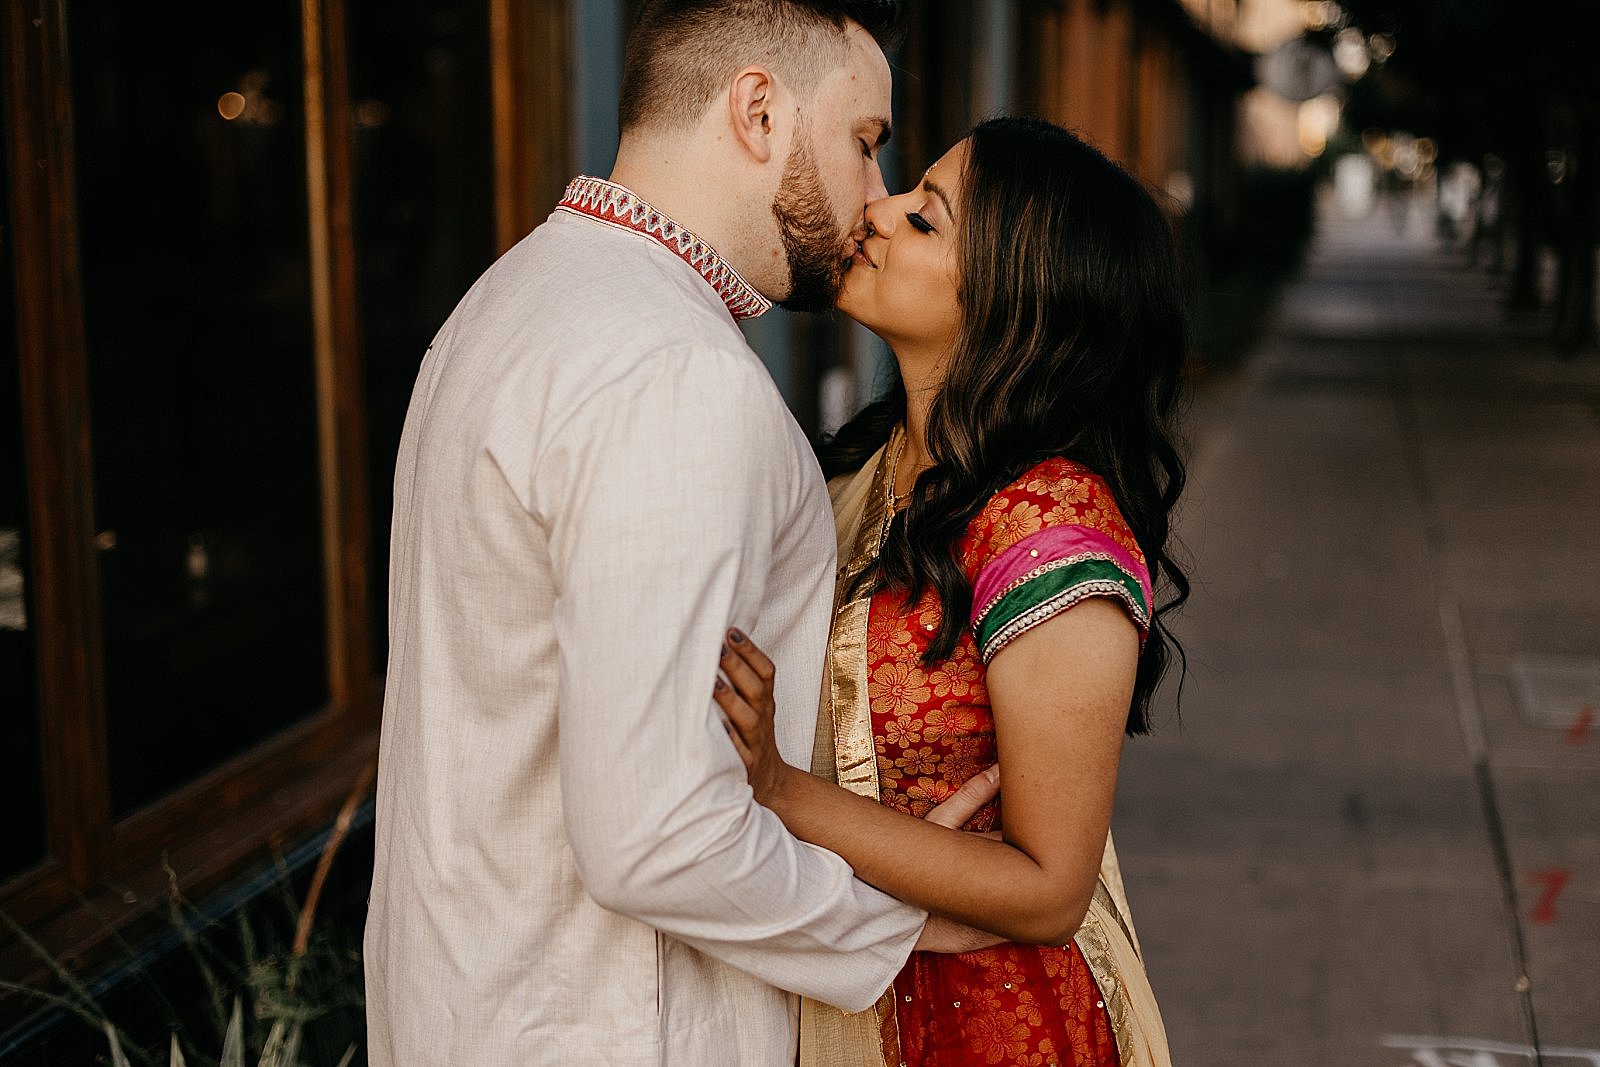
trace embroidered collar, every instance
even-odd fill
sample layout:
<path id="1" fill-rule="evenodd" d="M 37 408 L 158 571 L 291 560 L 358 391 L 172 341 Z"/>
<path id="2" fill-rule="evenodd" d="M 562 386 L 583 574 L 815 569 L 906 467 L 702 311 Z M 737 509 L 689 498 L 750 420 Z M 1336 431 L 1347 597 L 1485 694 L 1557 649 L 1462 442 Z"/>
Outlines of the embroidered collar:
<path id="1" fill-rule="evenodd" d="M 707 243 L 624 187 L 602 179 L 580 176 L 570 182 L 557 208 L 646 236 L 670 250 L 700 274 L 716 291 L 735 320 L 757 317 L 770 309 L 773 303 L 758 292 Z"/>

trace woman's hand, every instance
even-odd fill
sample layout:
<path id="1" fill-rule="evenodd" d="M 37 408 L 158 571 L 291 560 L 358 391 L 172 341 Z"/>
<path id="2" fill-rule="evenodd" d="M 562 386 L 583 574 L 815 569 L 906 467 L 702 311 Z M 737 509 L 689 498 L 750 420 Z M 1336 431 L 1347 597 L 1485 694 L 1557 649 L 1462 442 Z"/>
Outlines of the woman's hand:
<path id="1" fill-rule="evenodd" d="M 777 748 L 774 731 L 775 706 L 773 696 L 775 668 L 770 659 L 740 630 L 729 629 L 718 665 L 727 680 L 719 677 L 715 683 L 713 697 L 726 716 L 729 736 L 746 767 L 748 780 L 758 802 L 770 807 L 786 775 L 794 770 L 784 762 Z"/>
<path id="2" fill-rule="evenodd" d="M 785 763 L 777 749 L 774 731 L 775 702 L 773 696 L 775 668 L 769 658 L 740 630 L 729 629 L 718 665 L 727 681 L 719 677 L 714 686 L 714 699 L 727 717 L 729 737 L 746 767 L 747 777 L 758 802 L 772 809 L 788 775 L 811 776 Z M 925 821 L 957 831 L 999 792 L 999 766 L 995 765 L 975 775 L 925 817 Z M 914 948 L 918 951 L 949 953 L 974 951 L 1001 943 L 1007 939 L 938 915 L 931 915 Z M 982 836 L 999 839 L 998 832 Z"/>
<path id="3" fill-rule="evenodd" d="M 953 794 L 927 813 L 925 821 L 958 830 L 983 807 L 999 794 L 1000 771 L 999 764 L 994 764 L 986 770 L 972 776 Z M 987 832 L 982 835 L 997 840 L 1003 839 L 999 832 Z"/>
<path id="4" fill-rule="evenodd" d="M 784 776 L 796 770 L 784 762 L 776 746 L 774 730 L 775 703 L 773 697 L 775 666 L 754 642 L 737 629 L 729 629 L 718 665 L 729 680 L 718 679 L 714 686 L 714 698 L 727 717 L 730 737 L 746 767 L 748 780 L 758 801 L 768 807 L 781 786 Z M 999 764 L 973 776 L 952 795 L 928 813 L 925 821 L 958 830 L 999 793 Z M 998 840 L 998 832 L 984 835 Z"/>

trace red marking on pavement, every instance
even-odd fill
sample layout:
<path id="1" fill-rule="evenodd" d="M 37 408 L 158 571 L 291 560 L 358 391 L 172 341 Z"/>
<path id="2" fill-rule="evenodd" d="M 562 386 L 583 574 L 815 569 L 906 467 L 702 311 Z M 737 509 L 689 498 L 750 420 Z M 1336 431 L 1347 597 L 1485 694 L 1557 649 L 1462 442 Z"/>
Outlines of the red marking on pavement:
<path id="1" fill-rule="evenodd" d="M 1571 879 L 1571 869 L 1561 868 L 1552 868 L 1528 873 L 1528 881 L 1542 885 L 1544 889 L 1543 895 L 1531 911 L 1530 918 L 1536 925 L 1547 925 L 1556 919 L 1555 905 L 1556 899 Z"/>
<path id="2" fill-rule="evenodd" d="M 1596 717 L 1595 709 L 1591 707 L 1584 707 L 1580 712 L 1565 734 L 1566 743 L 1570 745 L 1578 745 L 1587 740 L 1589 732 L 1595 721 Z"/>

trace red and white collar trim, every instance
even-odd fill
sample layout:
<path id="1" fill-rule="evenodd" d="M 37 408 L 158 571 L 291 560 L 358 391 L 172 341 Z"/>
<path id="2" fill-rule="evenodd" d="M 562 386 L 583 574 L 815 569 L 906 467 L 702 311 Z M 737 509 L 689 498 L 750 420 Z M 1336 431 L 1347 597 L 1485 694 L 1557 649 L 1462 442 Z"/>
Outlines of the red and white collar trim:
<path id="1" fill-rule="evenodd" d="M 602 179 L 580 176 L 570 182 L 557 208 L 648 237 L 673 252 L 699 273 L 716 291 L 735 320 L 753 318 L 771 309 L 773 303 L 758 292 L 706 242 L 647 203 L 627 188 Z"/>

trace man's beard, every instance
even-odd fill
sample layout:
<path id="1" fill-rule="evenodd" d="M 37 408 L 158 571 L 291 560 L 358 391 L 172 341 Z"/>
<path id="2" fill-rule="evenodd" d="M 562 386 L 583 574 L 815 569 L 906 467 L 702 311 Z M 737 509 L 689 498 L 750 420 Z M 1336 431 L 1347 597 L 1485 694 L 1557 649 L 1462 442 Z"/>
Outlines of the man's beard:
<path id="1" fill-rule="evenodd" d="M 777 302 L 790 311 L 817 312 L 832 308 L 841 287 L 845 258 L 843 254 L 844 236 L 837 222 L 810 149 L 807 130 L 797 130 L 797 142 L 786 164 L 772 207 L 786 255 L 791 284 L 788 297 Z"/>

